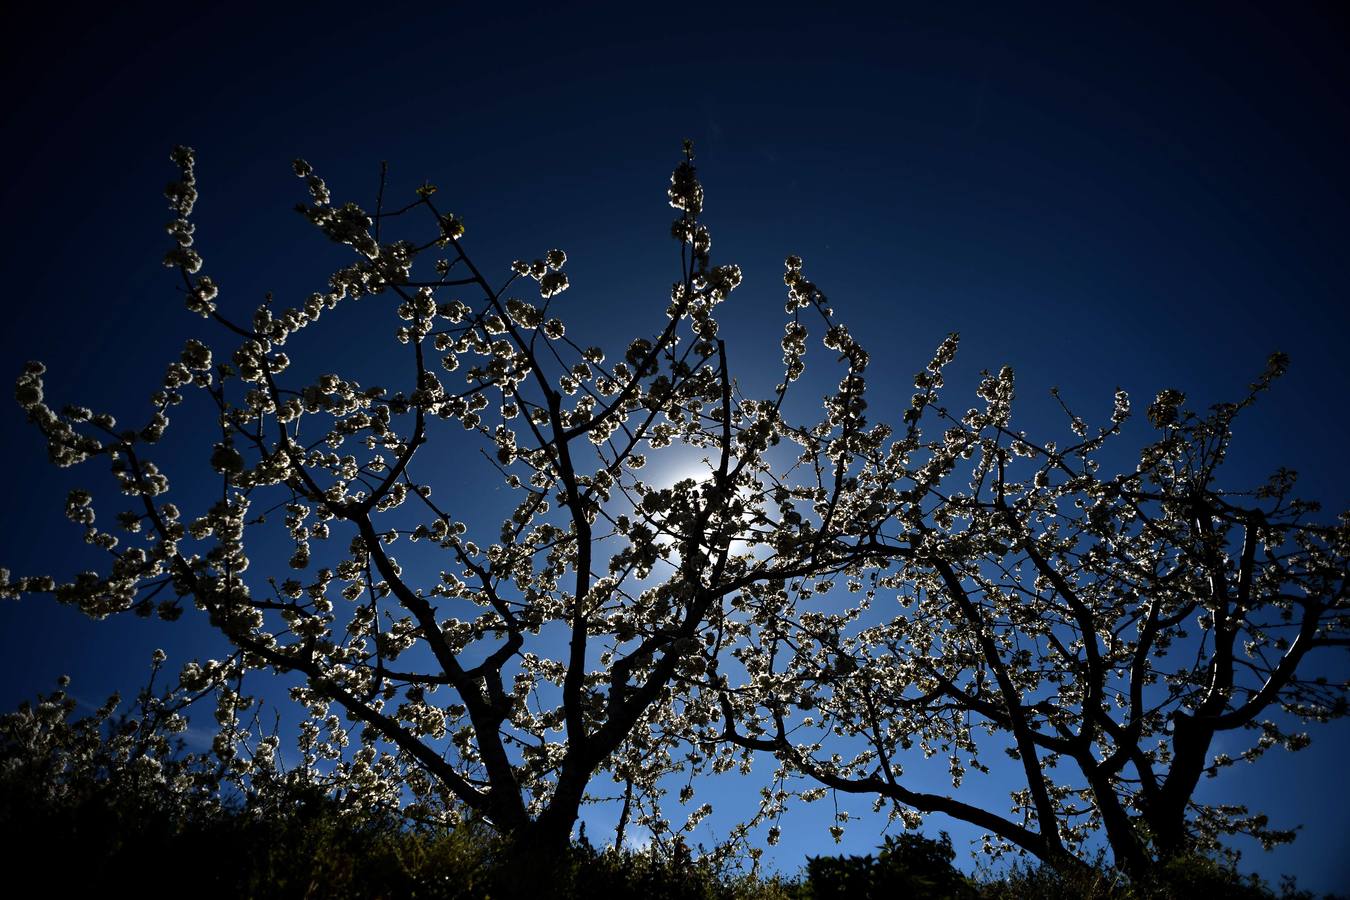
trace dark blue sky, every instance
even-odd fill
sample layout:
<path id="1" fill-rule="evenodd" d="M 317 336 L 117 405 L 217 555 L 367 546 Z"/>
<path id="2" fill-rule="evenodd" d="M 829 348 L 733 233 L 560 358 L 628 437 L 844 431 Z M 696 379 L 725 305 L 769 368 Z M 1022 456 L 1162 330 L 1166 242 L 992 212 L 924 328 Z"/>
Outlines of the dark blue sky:
<path id="1" fill-rule="evenodd" d="M 1292 355 L 1292 371 L 1239 428 L 1232 478 L 1253 480 L 1280 463 L 1301 471 L 1304 493 L 1337 510 L 1350 506 L 1350 485 L 1341 468 L 1350 430 L 1346 415 L 1350 88 L 1346 32 L 1328 5 L 1280 10 L 1228 3 L 1085 10 L 1073 5 L 860 8 L 826 16 L 810 5 L 722 5 L 706 10 L 555 4 L 497 9 L 395 5 L 294 16 L 269 6 L 192 12 L 118 9 L 77 20 L 64 12 L 6 29 L 3 128 L 6 299 L 2 370 L 12 376 L 29 357 L 49 362 L 51 396 L 131 413 L 143 402 L 175 347 L 202 327 L 180 304 L 163 267 L 167 150 L 178 142 L 197 147 L 202 196 L 197 212 L 199 243 L 233 310 L 251 309 L 266 289 L 291 302 L 313 289 L 333 256 L 290 208 L 303 197 L 288 162 L 306 156 L 341 198 L 372 202 L 381 160 L 388 160 L 395 194 L 431 178 L 469 226 L 468 246 L 481 265 L 499 267 L 557 245 L 569 251 L 571 325 L 598 343 L 648 331 L 676 269 L 663 190 L 683 137 L 695 139 L 716 261 L 741 263 L 747 280 L 721 315 L 734 363 L 747 387 L 775 381 L 784 255 L 795 251 L 872 354 L 872 402 L 907 399 L 909 378 L 948 330 L 963 333 L 951 397 L 967 394 L 980 368 L 1015 367 L 1024 428 L 1049 420 L 1048 388 L 1058 384 L 1081 410 L 1105 417 L 1118 384 L 1142 407 L 1160 387 L 1178 386 L 1200 404 L 1236 397 L 1276 348 Z M 1350 746 L 1345 723 L 1317 732 L 1311 749 L 1220 780 L 1224 797 L 1267 809 L 1277 823 L 1309 826 L 1294 847 L 1246 860 L 1262 872 L 1297 871 L 1312 889 L 1346 888 L 1344 791 L 1325 777 Z M 132 680 L 152 646 L 183 638 L 160 624 L 96 625 L 28 601 L 0 608 L 0 699 L 8 706 L 71 670 L 91 694 Z M 39 442 L 14 405 L 0 413 L 12 476 L 0 564 L 24 572 L 58 565 L 76 532 L 59 517 L 69 473 L 48 473 Z M 824 843 L 803 835 L 781 858 L 787 868 Z M 875 830 L 853 829 L 851 850 L 875 844 Z"/>

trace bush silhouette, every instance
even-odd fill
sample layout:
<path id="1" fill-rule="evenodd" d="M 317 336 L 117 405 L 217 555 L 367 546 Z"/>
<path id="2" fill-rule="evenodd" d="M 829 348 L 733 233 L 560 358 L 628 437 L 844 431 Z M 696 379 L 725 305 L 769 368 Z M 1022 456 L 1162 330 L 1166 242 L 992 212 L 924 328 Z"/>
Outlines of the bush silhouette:
<path id="1" fill-rule="evenodd" d="M 940 898 L 944 900 L 962 900 L 978 896 L 971 882 L 951 864 L 955 854 L 948 834 L 943 831 L 937 839 L 907 833 L 897 837 L 888 835 L 876 855 L 825 857 L 809 857 L 807 869 L 808 896 L 814 900 L 859 900 L 863 898 Z"/>

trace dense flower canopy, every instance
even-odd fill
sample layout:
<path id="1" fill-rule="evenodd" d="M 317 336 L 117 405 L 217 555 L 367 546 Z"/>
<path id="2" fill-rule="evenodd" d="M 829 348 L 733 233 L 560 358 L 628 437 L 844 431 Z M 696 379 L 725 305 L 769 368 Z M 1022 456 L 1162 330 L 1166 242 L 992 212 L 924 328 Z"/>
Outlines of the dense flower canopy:
<path id="1" fill-rule="evenodd" d="M 65 511 L 110 562 L 70 578 L 2 573 L 5 594 L 49 593 L 91 615 L 204 616 L 234 647 L 229 658 L 185 665 L 173 695 L 215 694 L 220 732 L 212 749 L 242 780 L 273 772 L 277 737 L 257 738 L 243 681 L 248 672 L 303 675 L 290 695 L 309 715 L 297 734 L 303 764 L 288 777 L 337 784 L 354 806 L 405 806 L 418 817 L 483 818 L 502 831 L 554 847 L 566 842 L 597 773 L 623 789 L 617 842 L 630 823 L 662 837 L 692 830 L 712 807 L 664 797 L 663 776 L 746 771 L 761 754 L 814 784 L 803 791 L 769 790 L 732 838 L 829 789 L 872 794 L 910 827 L 939 812 L 985 828 L 993 852 L 1010 845 L 1068 867 L 1099 828 L 1126 870 L 1242 830 L 1275 842 L 1287 837 L 1244 809 L 1195 804 L 1197 779 L 1273 747 L 1305 744 L 1274 712 L 1322 722 L 1345 713 L 1344 687 L 1308 674 L 1312 651 L 1346 644 L 1347 519 L 1319 525 L 1284 471 L 1250 494 L 1217 484 L 1234 420 L 1287 365 L 1278 355 L 1242 401 L 1193 414 L 1178 391 L 1162 391 L 1147 412 L 1159 435 L 1124 467 L 1115 448 L 1132 406 L 1123 390 L 1099 427 L 1065 407 L 1066 446 L 1016 429 L 1012 370 L 984 374 L 977 407 L 959 413 L 942 405 L 943 373 L 958 351 L 952 334 L 914 379 L 915 393 L 893 422 L 868 418 L 867 353 L 794 254 L 786 259 L 781 381 L 766 398 L 743 395 L 715 313 L 743 280 L 737 265 L 714 264 L 690 145 L 667 188 L 681 268 L 650 334 L 629 341 L 618 360 L 569 331 L 562 316 L 568 254 L 556 248 L 492 274 L 466 253 L 467 223 L 442 207 L 429 183 L 403 206 L 339 204 L 308 162 L 294 162 L 310 196 L 298 211 L 353 258 L 300 305 L 283 309 L 269 297 L 245 322 L 234 318 L 194 242 L 195 154 L 177 147 L 166 265 L 178 273 L 187 309 L 212 323 L 212 338 L 189 339 L 167 370 L 147 421 L 127 429 L 106 413 L 46 404 L 41 362 L 27 365 L 14 392 L 60 467 L 104 459 L 124 499 L 109 529 L 94 512 L 118 501 L 94 490 L 72 491 Z M 384 328 L 402 357 L 385 386 L 333 371 L 306 371 L 288 355 L 331 311 L 366 297 L 372 341 Z M 156 456 L 175 408 L 200 401 L 217 427 L 192 462 L 216 494 L 203 508 L 182 509 Z M 510 497 L 494 530 L 458 507 L 459 468 L 436 449 L 468 442 L 483 454 Z M 1025 783 L 1005 810 L 960 800 L 963 780 L 992 753 L 1013 759 Z M 839 374 L 818 418 L 797 422 L 785 400 L 805 370 L 813 333 Z M 908 753 L 948 758 L 952 793 L 935 793 L 904 778 Z M 652 474 L 661 455 L 684 452 L 702 460 L 671 484 Z M 257 546 L 286 545 L 289 569 L 257 572 Z M 1238 756 L 1211 753 L 1215 733 L 1238 731 L 1251 738 Z"/>

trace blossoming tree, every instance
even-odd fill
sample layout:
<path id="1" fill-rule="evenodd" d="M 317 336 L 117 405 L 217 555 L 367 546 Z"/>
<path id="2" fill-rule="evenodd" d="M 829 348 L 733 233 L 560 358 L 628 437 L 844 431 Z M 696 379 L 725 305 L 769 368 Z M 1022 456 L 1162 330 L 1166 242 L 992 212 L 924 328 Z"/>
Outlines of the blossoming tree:
<path id="1" fill-rule="evenodd" d="M 619 361 L 573 341 L 552 303 L 568 286 L 563 250 L 513 265 L 496 283 L 474 264 L 463 245 L 464 223 L 440 209 L 428 184 L 403 208 L 375 212 L 332 201 L 328 188 L 304 161 L 294 163 L 311 196 L 300 212 L 355 257 L 302 305 L 279 311 L 267 302 L 242 322 L 222 311 L 218 286 L 204 271 L 189 218 L 197 197 L 193 151 L 180 146 L 172 154 L 182 176 L 168 188 L 174 244 L 164 262 L 180 275 L 187 307 L 235 342 L 223 362 L 208 339 L 190 340 L 168 370 L 143 427 L 122 430 L 109 414 L 45 404 L 42 363 L 27 364 L 15 396 L 47 440 L 52 462 L 65 467 L 102 458 L 129 505 L 101 530 L 92 491 L 71 492 L 66 513 L 110 559 L 107 568 L 63 582 L 49 576 L 3 577 L 6 594 L 49 593 L 97 618 L 130 611 L 174 620 L 193 607 L 235 648 L 229 659 L 185 666 L 180 689 L 218 694 L 216 751 L 242 778 L 271 765 L 275 739 L 248 751 L 242 676 L 257 669 L 304 676 L 290 695 L 310 711 L 299 737 L 307 771 L 331 762 L 352 803 L 398 803 L 409 791 L 421 811 L 467 810 L 543 852 L 566 845 L 593 775 L 605 769 L 626 789 L 619 836 L 631 816 L 660 834 L 667 826 L 651 802 L 682 741 L 719 714 L 716 693 L 699 691 L 699 679 L 744 632 L 736 598 L 758 586 L 834 571 L 844 562 L 832 541 L 849 527 L 837 517 L 819 529 L 765 515 L 764 453 L 782 434 L 779 411 L 789 385 L 802 371 L 805 331 L 789 325 L 785 377 L 772 400 L 756 403 L 734 396 L 729 356 L 718 336 L 714 310 L 742 280 L 738 267 L 711 264 L 709 232 L 699 221 L 703 197 L 689 146 L 668 187 L 682 267 L 654 334 L 630 342 Z M 369 386 L 335 373 L 299 376 L 283 347 L 303 342 L 328 311 L 362 296 L 377 297 L 402 357 L 389 375 L 401 388 Z M 196 462 L 219 483 L 215 498 L 192 513 L 172 502 L 169 478 L 153 458 L 174 410 L 192 394 L 210 406 L 219 429 Z M 428 459 L 428 445 L 460 435 L 480 441 L 514 499 L 500 526 L 478 536 L 455 514 L 458 473 Z M 677 444 L 708 452 L 708 476 L 663 487 L 642 480 L 648 455 Z M 288 570 L 260 578 L 250 563 L 260 542 L 279 539 L 292 545 Z M 390 229 L 419 215 L 431 228 L 421 241 L 388 238 Z M 794 274 L 791 309 L 821 305 L 817 291 Z M 853 416 L 860 386 L 849 381 L 836 399 L 832 417 Z M 346 749 L 348 730 L 334 710 L 360 725 L 359 750 Z M 268 534 L 268 515 L 283 510 L 286 535 Z M 723 771 L 735 763 L 728 751 L 715 761 L 692 756 Z M 685 821 L 689 829 L 710 810 L 705 804 Z M 514 296 L 531 284 L 537 300 Z"/>
<path id="2" fill-rule="evenodd" d="M 742 396 L 713 312 L 742 281 L 738 267 L 713 264 L 690 147 L 668 187 L 682 268 L 651 334 L 629 342 L 618 360 L 576 341 L 554 309 L 568 282 L 561 249 L 492 276 L 467 255 L 464 222 L 440 208 L 431 184 L 398 209 L 339 204 L 305 161 L 294 164 L 311 197 L 299 211 L 354 257 L 301 305 L 233 318 L 193 243 L 194 153 L 178 147 L 167 264 L 178 273 L 188 309 L 211 322 L 215 337 L 191 340 L 170 365 L 144 426 L 120 429 L 111 415 L 45 403 L 41 363 L 27 365 L 15 393 L 61 467 L 103 459 L 127 502 L 102 529 L 93 490 L 71 492 L 66 513 L 108 557 L 107 567 L 63 581 L 42 574 L 0 578 L 5 594 L 49 593 L 97 618 L 122 613 L 204 617 L 234 648 L 228 659 L 183 667 L 180 690 L 217 694 L 217 754 L 242 779 L 273 772 L 274 739 L 250 742 L 242 677 L 256 671 L 300 678 L 290 695 L 308 712 L 298 734 L 304 772 L 337 779 L 351 804 L 410 804 L 423 815 L 475 815 L 546 855 L 563 849 L 597 774 L 623 786 L 617 841 L 630 822 L 664 834 L 660 778 L 673 770 L 746 771 L 761 750 L 830 788 L 879 794 L 904 815 L 938 811 L 982 825 L 998 838 L 1055 861 L 1069 858 L 1089 826 L 1103 825 L 1122 865 L 1183 844 L 1192 830 L 1231 827 L 1219 809 L 1187 814 L 1215 732 L 1251 726 L 1273 703 L 1321 719 L 1343 712 L 1343 694 L 1299 675 L 1312 648 L 1344 642 L 1346 528 L 1310 526 L 1279 480 L 1251 507 L 1210 486 L 1239 403 L 1200 421 L 1179 413 L 1179 397 L 1165 393 L 1150 413 L 1165 431 L 1135 472 L 1103 478 L 1094 459 L 1126 418 L 1123 394 L 1109 426 L 1064 450 L 1011 430 L 1012 373 L 986 378 L 983 409 L 953 418 L 936 401 L 956 337 L 941 345 L 899 423 L 868 422 L 864 377 L 870 358 L 790 256 L 781 383 L 762 400 Z M 331 372 L 304 373 L 285 350 L 304 343 L 332 310 L 364 296 L 391 330 L 390 388 Z M 1027 780 L 1013 817 L 907 784 L 901 772 L 905 750 L 950 751 L 955 783 L 990 745 L 975 734 L 1006 735 Z M 184 510 L 155 458 L 174 410 L 191 396 L 208 407 L 216 430 L 193 463 L 210 475 L 213 497 Z M 475 441 L 512 499 L 492 527 L 462 510 L 456 489 L 464 475 L 435 446 Z M 804 370 L 809 328 L 819 326 L 842 374 L 818 421 L 791 423 L 784 401 Z M 647 458 L 686 448 L 705 455 L 701 475 L 661 484 Z M 1175 672 L 1162 666 L 1182 646 L 1201 658 Z M 1078 764 L 1080 781 L 1052 779 L 1058 759 Z M 290 565 L 259 575 L 280 540 Z M 1286 737 L 1271 724 L 1253 752 Z M 788 795 L 770 790 L 761 821 Z M 683 822 L 689 830 L 711 809 L 704 803 Z M 1202 638 L 1183 633 L 1198 613 Z M 232 341 L 224 362 L 212 343 Z"/>
<path id="3" fill-rule="evenodd" d="M 1131 462 L 1115 448 L 1131 407 L 1120 391 L 1108 423 L 1094 429 L 1065 406 L 1070 444 L 1039 441 L 1012 427 L 1013 373 L 987 374 L 978 391 L 984 406 L 956 417 L 935 404 L 952 344 L 918 375 L 907 429 L 897 441 L 837 448 L 824 467 L 820 445 L 806 444 L 806 467 L 831 474 L 816 485 L 829 498 L 826 514 L 846 519 L 866 560 L 844 572 L 858 601 L 842 609 L 819 604 L 820 580 L 794 580 L 782 591 L 760 594 L 759 641 L 745 648 L 743 662 L 757 677 L 744 688 L 721 691 L 728 742 L 777 754 L 783 766 L 834 790 L 871 795 L 913 826 L 923 813 L 941 813 L 986 829 L 986 850 L 1016 848 L 1060 867 L 1075 867 L 1090 835 L 1103 830 L 1117 866 L 1138 876 L 1156 859 L 1219 848 L 1221 835 L 1248 833 L 1268 846 L 1294 838 L 1240 804 L 1204 804 L 1194 799 L 1199 780 L 1278 745 L 1297 751 L 1309 741 L 1296 722 L 1325 722 L 1346 714 L 1346 684 L 1330 680 L 1326 648 L 1350 647 L 1347 589 L 1350 512 L 1331 525 L 1316 523 L 1317 505 L 1293 498 L 1293 473 L 1282 469 L 1254 491 L 1226 490 L 1216 482 L 1232 438 L 1231 424 L 1283 371 L 1288 361 L 1278 353 L 1244 399 L 1196 415 L 1176 390 L 1162 391 L 1147 412 L 1159 435 Z M 940 792 L 904 773 L 921 755 L 945 757 L 952 787 L 960 790 L 970 770 L 989 773 L 989 754 L 1010 756 L 1022 784 L 1006 811 Z M 935 420 L 941 433 L 929 438 L 921 425 Z M 1229 752 L 1213 752 L 1221 735 Z"/>

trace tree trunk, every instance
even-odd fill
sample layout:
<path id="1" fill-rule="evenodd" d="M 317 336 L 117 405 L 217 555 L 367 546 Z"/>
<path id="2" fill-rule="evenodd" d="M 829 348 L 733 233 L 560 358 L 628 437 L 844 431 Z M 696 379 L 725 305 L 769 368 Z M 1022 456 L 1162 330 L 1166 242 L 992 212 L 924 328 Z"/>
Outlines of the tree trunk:
<path id="1" fill-rule="evenodd" d="M 1155 850 L 1160 858 L 1165 859 L 1183 855 L 1191 850 L 1190 840 L 1186 826 L 1186 814 L 1188 805 L 1202 774 L 1214 733 L 1213 727 L 1206 722 L 1189 716 L 1177 715 L 1174 720 L 1173 739 L 1173 760 L 1170 773 L 1155 797 L 1145 805 L 1145 817 L 1153 836 Z"/>
<path id="2" fill-rule="evenodd" d="M 493 875 L 494 894 L 506 897 L 527 897 L 539 900 L 565 895 L 570 880 L 571 821 L 562 822 L 562 817 L 550 817 L 546 814 L 526 827 L 507 837 L 507 845 Z"/>
<path id="3" fill-rule="evenodd" d="M 1099 769 L 1079 762 L 1093 791 L 1095 803 L 1101 815 L 1116 867 L 1125 872 L 1134 880 L 1146 874 L 1151 867 L 1151 858 L 1139 839 L 1132 821 L 1122 806 L 1111 778 Z"/>

